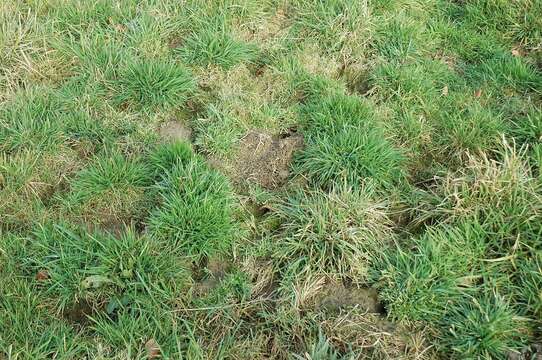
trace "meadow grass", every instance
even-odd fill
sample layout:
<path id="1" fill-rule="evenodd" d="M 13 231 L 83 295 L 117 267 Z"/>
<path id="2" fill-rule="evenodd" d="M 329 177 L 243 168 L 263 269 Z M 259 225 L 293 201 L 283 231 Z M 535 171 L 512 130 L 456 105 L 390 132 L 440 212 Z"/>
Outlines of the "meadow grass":
<path id="1" fill-rule="evenodd" d="M 541 356 L 542 301 L 542 3 L 534 0 L 402 0 L 398 1 L 308 0 L 209 0 L 161 1 L 5 0 L 0 8 L 0 359 L 167 358 L 196 359 L 534 359 Z M 271 190 L 244 173 L 264 161 L 270 178 L 286 178 L 286 183 Z M 291 137 L 303 140 L 284 169 L 274 169 Z M 252 132 L 262 139 L 248 155 L 245 142 Z M 275 148 L 259 159 L 268 138 Z"/>

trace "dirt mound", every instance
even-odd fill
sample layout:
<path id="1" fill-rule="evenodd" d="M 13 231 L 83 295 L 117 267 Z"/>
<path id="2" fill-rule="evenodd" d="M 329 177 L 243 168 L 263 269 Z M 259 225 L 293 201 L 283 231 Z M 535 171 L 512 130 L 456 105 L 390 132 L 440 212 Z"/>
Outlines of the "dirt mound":
<path id="1" fill-rule="evenodd" d="M 158 130 L 160 137 L 166 142 L 175 142 L 179 141 L 190 142 L 192 139 L 192 132 L 191 128 L 178 121 L 172 120 L 162 124 Z"/>
<path id="2" fill-rule="evenodd" d="M 299 134 L 293 132 L 281 135 L 273 135 L 260 131 L 253 130 L 246 134 L 241 141 L 235 164 L 236 178 L 237 182 L 247 181 L 255 183 L 267 189 L 273 189 L 283 185 L 288 178 L 290 165 L 296 150 L 302 148 L 303 144 L 303 137 Z"/>

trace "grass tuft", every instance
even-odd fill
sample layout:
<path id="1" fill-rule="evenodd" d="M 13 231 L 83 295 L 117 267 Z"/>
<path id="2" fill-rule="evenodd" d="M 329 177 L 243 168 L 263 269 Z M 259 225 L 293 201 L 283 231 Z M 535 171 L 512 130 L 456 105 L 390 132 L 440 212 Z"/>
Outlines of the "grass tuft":
<path id="1" fill-rule="evenodd" d="M 150 296 L 158 303 L 174 301 L 188 280 L 183 263 L 183 259 L 171 254 L 164 254 L 159 244 L 148 237 L 137 235 L 130 229 L 117 238 L 111 234 L 97 232 L 91 234 L 83 228 L 60 224 L 42 226 L 36 230 L 32 246 L 33 250 L 27 262 L 35 272 L 40 271 L 47 275 L 45 280 L 38 280 L 46 295 L 54 299 L 54 308 L 61 313 L 67 313 L 78 304 L 87 303 L 94 311 L 112 314 L 120 307 L 128 307 Z"/>
<path id="2" fill-rule="evenodd" d="M 233 217 L 234 206 L 232 193 L 227 179 L 216 171 L 208 168 L 204 161 L 195 154 L 190 157 L 178 158 L 171 168 L 165 169 L 161 175 L 161 179 L 157 184 L 157 190 L 160 195 L 160 206 L 153 211 L 148 221 L 150 233 L 156 238 L 168 244 L 171 251 L 188 256 L 197 261 L 222 252 L 228 249 L 232 242 L 236 227 Z M 187 155 L 185 148 L 178 146 L 174 149 L 169 150 L 163 149 L 154 156 L 154 163 L 160 165 L 165 164 L 173 151 L 179 153 L 183 156 Z"/>
<path id="3" fill-rule="evenodd" d="M 184 46 L 180 51 L 181 58 L 186 62 L 203 66 L 216 65 L 221 67 L 226 70 L 240 63 L 251 63 L 255 61 L 258 54 L 256 46 L 236 40 L 228 33 L 224 30 L 217 30 L 205 29 L 194 34 L 186 40 Z"/>
<path id="4" fill-rule="evenodd" d="M 277 216 L 281 222 L 274 256 L 281 262 L 289 262 L 287 268 L 289 273 L 296 274 L 303 272 L 308 274 L 319 273 L 345 277 L 358 282 L 368 281 L 369 269 L 378 256 L 378 252 L 393 238 L 387 204 L 375 202 L 372 198 L 374 192 L 369 188 L 355 189 L 336 189 L 328 194 L 318 191 L 308 194 L 300 193 L 293 196 L 286 202 L 277 206 Z"/>
<path id="5" fill-rule="evenodd" d="M 140 159 L 130 159 L 118 153 L 112 153 L 105 157 L 100 156 L 88 166 L 80 171 L 70 183 L 71 192 L 67 196 L 60 199 L 66 215 L 71 216 L 90 225 L 95 221 L 111 230 L 121 228 L 125 224 L 138 223 L 146 212 L 145 204 L 148 200 L 145 196 L 145 189 L 150 183 L 148 169 Z"/>
<path id="6" fill-rule="evenodd" d="M 300 154 L 297 161 L 297 172 L 306 176 L 312 184 L 324 188 L 345 184 L 352 187 L 358 187 L 368 182 L 372 182 L 386 186 L 390 186 L 400 180 L 402 173 L 401 166 L 402 156 L 385 137 L 383 132 L 374 118 L 371 109 L 358 98 L 340 95 L 329 99 L 324 99 L 320 102 L 308 105 L 303 110 L 307 132 L 306 147 Z"/>
<path id="7" fill-rule="evenodd" d="M 127 65 L 119 80 L 119 86 L 116 99 L 119 103 L 127 103 L 141 107 L 159 107 L 164 108 L 182 105 L 189 97 L 195 88 L 195 83 L 189 70 L 182 65 L 177 63 L 154 60 L 137 60 Z"/>
<path id="8" fill-rule="evenodd" d="M 494 293 L 467 302 L 462 306 L 453 309 L 448 319 L 443 320 L 449 323 L 449 332 L 451 336 L 445 338 L 442 345 L 465 357 L 480 358 L 500 358 L 511 353 L 518 353 L 522 350 L 523 344 L 521 331 L 524 323 L 506 301 Z"/>

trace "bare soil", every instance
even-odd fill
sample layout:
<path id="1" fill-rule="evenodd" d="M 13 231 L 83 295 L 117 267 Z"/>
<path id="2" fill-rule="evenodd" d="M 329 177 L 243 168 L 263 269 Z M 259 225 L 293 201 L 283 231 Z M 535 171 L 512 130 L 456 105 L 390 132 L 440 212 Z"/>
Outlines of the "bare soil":
<path id="1" fill-rule="evenodd" d="M 287 180 L 290 174 L 289 169 L 295 152 L 303 147 L 303 136 L 294 132 L 282 135 L 272 135 L 262 131 L 250 131 L 245 135 L 241 141 L 234 166 L 235 171 L 234 180 L 239 183 L 246 181 L 257 184 L 267 189 L 274 189 L 283 185 Z"/>
<path id="2" fill-rule="evenodd" d="M 195 284 L 195 293 L 198 295 L 205 295 L 209 293 L 214 289 L 219 286 L 222 280 L 226 277 L 227 273 L 232 264 L 225 260 L 218 258 L 213 258 L 208 261 L 206 268 L 204 278 L 199 281 Z"/>
<path id="3" fill-rule="evenodd" d="M 163 141 L 168 142 L 175 142 L 179 141 L 190 142 L 192 139 L 192 131 L 190 127 L 183 123 L 175 120 L 171 120 L 162 124 L 159 129 L 159 134 Z"/>
<path id="4" fill-rule="evenodd" d="M 325 285 L 322 289 L 321 295 L 317 301 L 317 306 L 324 310 L 334 312 L 346 308 L 358 307 L 358 308 L 369 313 L 380 314 L 384 314 L 384 309 L 379 300 L 377 291 L 372 288 L 367 288 L 347 287 L 339 283 L 330 283 Z"/>

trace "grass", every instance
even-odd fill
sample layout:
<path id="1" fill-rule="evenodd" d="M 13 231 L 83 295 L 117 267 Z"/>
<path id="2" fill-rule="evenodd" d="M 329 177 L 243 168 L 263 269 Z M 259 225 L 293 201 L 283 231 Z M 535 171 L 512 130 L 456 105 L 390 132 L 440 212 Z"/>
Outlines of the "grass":
<path id="1" fill-rule="evenodd" d="M 328 194 L 320 192 L 296 194 L 285 203 L 279 205 L 276 211 L 282 225 L 277 235 L 277 249 L 275 253 L 278 260 L 291 262 L 285 267 L 290 274 L 309 273 L 325 273 L 350 279 L 350 281 L 363 282 L 367 280 L 369 269 L 377 249 L 384 247 L 393 239 L 392 224 L 389 218 L 388 204 L 374 202 L 372 189 L 353 190 L 349 188 L 339 188 Z"/>
<path id="2" fill-rule="evenodd" d="M 310 182 L 319 187 L 330 188 L 338 184 L 344 184 L 353 187 L 371 180 L 386 186 L 398 181 L 401 177 L 401 165 L 402 156 L 385 137 L 378 123 L 373 117 L 373 111 L 369 106 L 364 106 L 360 99 L 352 96 L 338 96 L 330 99 L 319 99 L 320 103 L 307 106 L 302 110 L 306 117 L 307 146 L 299 156 L 299 167 L 298 172 L 308 177 Z"/>
<path id="3" fill-rule="evenodd" d="M 160 179 L 156 185 L 160 204 L 151 214 L 148 219 L 149 231 L 154 237 L 165 242 L 173 242 L 171 250 L 193 258 L 198 262 L 202 258 L 209 257 L 228 249 L 235 233 L 236 224 L 233 216 L 234 208 L 233 197 L 227 180 L 219 173 L 209 168 L 201 158 L 189 155 L 186 145 L 182 144 L 170 149 L 164 149 L 158 152 L 152 161 L 164 172 L 160 174 Z M 168 160 L 174 159 L 172 165 Z"/>
<path id="4" fill-rule="evenodd" d="M 194 35 L 186 40 L 186 46 L 182 48 L 181 57 L 187 62 L 204 66 L 215 65 L 228 69 L 239 63 L 246 62 L 251 62 L 255 59 L 257 55 L 255 46 L 234 40 L 232 36 L 222 31 L 210 31 L 210 29 L 206 29 Z"/>
<path id="5" fill-rule="evenodd" d="M 540 2 L 532 0 L 398 1 L 221 0 L 151 1 L 6 1 L 0 7 L 0 330 L 0 358 L 17 359 L 147 358 L 228 359 L 478 359 L 535 358 L 540 356 L 542 265 L 542 30 Z M 272 191 L 240 175 L 264 160 L 266 165 L 290 164 L 267 175 L 289 180 Z M 244 146 L 248 133 L 262 134 L 261 150 L 268 157 L 251 159 Z M 291 138 L 303 138 L 303 146 L 285 160 Z M 189 128 L 193 142 L 178 140 Z"/>
<path id="6" fill-rule="evenodd" d="M 182 105 L 190 93 L 194 90 L 195 84 L 189 72 L 180 64 L 146 60 L 146 61 L 132 63 L 126 66 L 125 73 L 120 75 L 118 95 L 117 100 L 119 103 L 132 102 L 139 106 L 145 106 L 151 108 L 161 106 L 169 106 Z"/>

